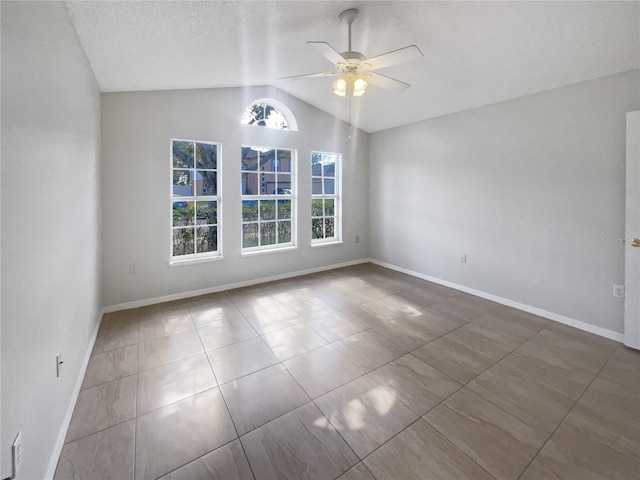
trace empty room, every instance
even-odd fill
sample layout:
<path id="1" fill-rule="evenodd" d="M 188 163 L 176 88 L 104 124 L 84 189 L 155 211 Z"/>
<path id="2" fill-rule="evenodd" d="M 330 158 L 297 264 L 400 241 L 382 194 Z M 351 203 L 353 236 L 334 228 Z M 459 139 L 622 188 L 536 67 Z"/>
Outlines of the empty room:
<path id="1" fill-rule="evenodd" d="M 0 1 L 1 40 L 0 479 L 443 480 L 632 480 L 640 478 L 640 1 L 580 1 L 4 1 Z"/>

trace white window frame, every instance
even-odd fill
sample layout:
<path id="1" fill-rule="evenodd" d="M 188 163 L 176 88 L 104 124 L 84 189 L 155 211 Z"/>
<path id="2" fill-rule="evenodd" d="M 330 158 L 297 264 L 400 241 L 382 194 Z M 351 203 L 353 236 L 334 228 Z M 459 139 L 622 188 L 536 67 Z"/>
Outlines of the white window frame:
<path id="1" fill-rule="evenodd" d="M 188 139 L 171 138 L 169 144 L 169 165 L 170 169 L 169 182 L 169 249 L 170 265 L 177 265 L 222 259 L 222 198 L 221 194 L 222 178 L 222 145 L 218 142 L 205 141 Z M 173 225 L 173 214 L 174 202 L 201 202 L 203 201 L 213 201 L 217 202 L 215 225 L 217 229 L 217 250 L 209 252 L 196 252 L 192 254 L 174 255 L 174 230 L 186 227 Z M 175 170 L 188 170 L 174 168 L 173 161 L 173 148 L 174 142 L 188 142 L 194 144 L 194 166 L 189 170 L 197 180 L 196 171 L 201 170 L 216 171 L 216 195 L 197 195 L 196 185 L 192 195 L 174 195 L 173 175 Z M 216 145 L 217 151 L 217 161 L 215 169 L 198 169 L 196 161 L 196 144 Z M 198 247 L 195 239 L 196 229 L 198 227 L 197 218 L 194 218 L 194 250 Z M 194 216 L 198 214 L 194 209 Z"/>
<path id="2" fill-rule="evenodd" d="M 259 155 L 271 150 L 285 150 L 291 152 L 291 194 L 268 194 L 260 192 L 259 194 L 247 194 L 241 189 L 240 229 L 241 255 L 248 255 L 289 250 L 297 248 L 297 150 L 290 148 L 270 147 L 251 145 L 242 145 L 240 151 L 242 161 L 242 152 L 244 148 L 249 148 L 256 151 Z M 260 227 L 262 223 L 267 223 L 260 218 L 260 201 L 275 201 L 275 212 L 276 216 L 274 220 L 269 219 L 268 222 L 276 221 L 276 243 L 273 244 L 244 247 L 244 233 L 245 225 L 249 224 L 258 223 L 259 228 L 258 233 L 258 241 L 260 241 Z M 291 241 L 287 242 L 279 243 L 277 231 L 279 221 L 289 219 L 278 219 L 277 200 L 290 200 L 291 204 Z M 244 214 L 244 201 L 256 201 L 258 208 L 258 219 L 255 221 L 245 221 L 243 216 Z M 255 171 L 249 170 L 244 170 L 241 164 L 241 188 L 242 186 L 242 178 L 244 173 L 255 173 Z M 259 161 L 257 173 L 268 173 L 261 170 Z"/>
<path id="3" fill-rule="evenodd" d="M 312 151 L 310 155 L 311 169 L 311 179 L 312 203 L 310 206 L 310 210 L 312 226 L 311 237 L 311 245 L 316 246 L 342 243 L 342 193 L 341 189 L 342 181 L 342 154 L 334 152 Z M 324 231 L 324 221 L 328 216 L 324 213 L 320 216 L 313 216 L 313 200 L 323 200 L 323 206 L 326 199 L 334 199 L 334 236 L 327 238 L 313 238 L 313 219 L 323 219 L 323 233 Z M 323 168 L 320 176 L 313 174 L 313 156 L 318 154 L 321 155 L 330 155 L 335 157 L 335 162 L 334 177 L 325 177 Z M 324 192 L 325 178 L 334 178 L 334 194 Z M 321 194 L 314 194 L 313 189 L 314 181 L 319 182 L 323 186 Z"/>

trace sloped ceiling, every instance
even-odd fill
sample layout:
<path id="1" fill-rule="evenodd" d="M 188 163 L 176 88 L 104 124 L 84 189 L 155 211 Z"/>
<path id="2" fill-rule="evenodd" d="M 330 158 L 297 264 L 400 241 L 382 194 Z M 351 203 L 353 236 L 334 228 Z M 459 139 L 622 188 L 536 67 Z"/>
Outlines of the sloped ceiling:
<path id="1" fill-rule="evenodd" d="M 588 80 L 640 68 L 640 2 L 426 2 L 242 1 L 234 2 L 212 1 L 72 1 L 67 3 L 69 14 L 102 91 L 110 92 L 262 85 L 272 85 L 320 109 L 345 120 L 349 119 L 349 101 L 332 94 L 331 79 L 276 80 L 280 77 L 331 70 L 331 64 L 305 44 L 307 40 L 327 41 L 339 51 L 347 51 L 347 29 L 337 18 L 340 12 L 350 7 L 361 11 L 353 26 L 353 48 L 370 57 L 411 44 L 418 45 L 425 55 L 421 60 L 379 71 L 413 85 L 403 94 L 394 94 L 370 85 L 365 95 L 351 102 L 351 122 L 369 133 Z"/>

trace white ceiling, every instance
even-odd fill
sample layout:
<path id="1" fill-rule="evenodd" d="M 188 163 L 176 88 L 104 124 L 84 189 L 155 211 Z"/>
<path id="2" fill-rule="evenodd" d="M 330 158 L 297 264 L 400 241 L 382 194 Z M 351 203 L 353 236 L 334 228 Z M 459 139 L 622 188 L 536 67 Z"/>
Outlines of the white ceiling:
<path id="1" fill-rule="evenodd" d="M 344 9 L 356 7 L 361 13 L 353 25 L 353 48 L 370 57 L 411 44 L 417 44 L 425 55 L 421 60 L 379 71 L 413 85 L 400 95 L 371 86 L 363 97 L 353 100 L 352 123 L 369 132 L 373 132 L 625 71 L 640 68 L 640 2 L 444 2 L 296 1 L 292 2 L 154 1 L 67 1 L 69 13 L 100 87 L 105 92 L 263 85 L 272 85 L 345 121 L 348 117 L 348 101 L 332 94 L 331 79 L 276 80 L 284 76 L 331 70 L 331 64 L 305 44 L 307 40 L 327 41 L 339 51 L 347 50 L 347 29 L 336 17 Z"/>

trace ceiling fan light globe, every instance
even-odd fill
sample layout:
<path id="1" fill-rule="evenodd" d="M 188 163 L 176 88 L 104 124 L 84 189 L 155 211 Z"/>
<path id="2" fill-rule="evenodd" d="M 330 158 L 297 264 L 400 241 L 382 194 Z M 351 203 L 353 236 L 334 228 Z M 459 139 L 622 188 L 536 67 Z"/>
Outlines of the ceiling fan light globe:
<path id="1" fill-rule="evenodd" d="M 346 96 L 347 83 L 345 79 L 341 78 L 340 78 L 333 82 L 334 95 L 335 94 L 339 96 L 344 97 Z"/>
<path id="2" fill-rule="evenodd" d="M 365 92 L 368 85 L 367 81 L 360 77 L 353 82 L 353 95 L 354 97 L 358 97 L 362 96 Z"/>

